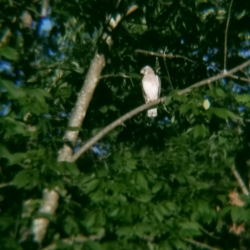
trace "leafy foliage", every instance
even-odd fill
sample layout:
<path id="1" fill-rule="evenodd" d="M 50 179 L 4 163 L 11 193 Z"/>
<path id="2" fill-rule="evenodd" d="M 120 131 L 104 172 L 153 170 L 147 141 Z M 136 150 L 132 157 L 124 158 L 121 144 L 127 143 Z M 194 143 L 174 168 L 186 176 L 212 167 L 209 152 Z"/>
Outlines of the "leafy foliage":
<path id="1" fill-rule="evenodd" d="M 194 83 L 215 75 L 224 69 L 223 61 L 225 44 L 224 37 L 229 5 L 229 0 L 217 1 L 188 0 L 168 1 L 137 1 L 138 10 L 128 16 L 111 32 L 108 28 L 108 20 L 120 14 L 125 14 L 132 1 L 123 1 L 116 7 L 117 1 L 55 1 L 51 3 L 49 17 L 40 17 L 40 1 L 23 1 L 24 5 L 11 1 L 1 3 L 1 25 L 0 64 L 1 114 L 0 119 L 1 207 L 0 230 L 1 234 L 0 245 L 5 249 L 36 249 L 31 236 L 32 220 L 39 215 L 37 211 L 42 200 L 42 189 L 60 190 L 60 202 L 55 216 L 49 216 L 50 224 L 41 249 L 148 249 L 152 250 L 171 249 L 200 249 L 204 244 L 219 249 L 249 249 L 249 196 L 239 195 L 241 207 L 228 197 L 231 192 L 242 193 L 239 184 L 232 174 L 231 168 L 235 165 L 245 184 L 249 186 L 249 67 L 233 76 L 193 90 L 184 95 L 179 95 L 178 90 L 189 87 Z M 75 153 L 88 140 L 110 123 L 143 103 L 139 71 L 146 64 L 155 68 L 162 80 L 162 96 L 167 95 L 165 102 L 158 106 L 159 116 L 151 121 L 142 113 L 130 119 L 107 135 L 79 158 L 76 163 L 56 162 L 57 153 L 64 143 L 63 137 L 66 130 L 79 131 L 79 137 L 76 145 L 71 145 Z M 249 57 L 249 36 L 250 2 L 234 1 L 232 6 L 227 41 L 227 69 L 233 68 Z M 105 55 L 106 65 L 88 110 L 82 127 L 68 127 L 68 120 L 96 49 Z M 34 26 L 25 27 L 21 17 L 24 9 L 31 15 Z M 110 47 L 102 40 L 105 32 L 111 34 L 113 43 Z M 154 52 L 157 56 L 147 53 Z"/>

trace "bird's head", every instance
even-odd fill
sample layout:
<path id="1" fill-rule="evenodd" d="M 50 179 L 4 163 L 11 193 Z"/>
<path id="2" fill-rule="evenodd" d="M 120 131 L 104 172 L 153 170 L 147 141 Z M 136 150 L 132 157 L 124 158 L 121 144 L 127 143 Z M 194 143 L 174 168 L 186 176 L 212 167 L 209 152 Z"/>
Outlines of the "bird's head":
<path id="1" fill-rule="evenodd" d="M 146 66 L 142 68 L 140 72 L 141 74 L 146 75 L 153 73 L 154 73 L 153 69 L 149 66 Z"/>

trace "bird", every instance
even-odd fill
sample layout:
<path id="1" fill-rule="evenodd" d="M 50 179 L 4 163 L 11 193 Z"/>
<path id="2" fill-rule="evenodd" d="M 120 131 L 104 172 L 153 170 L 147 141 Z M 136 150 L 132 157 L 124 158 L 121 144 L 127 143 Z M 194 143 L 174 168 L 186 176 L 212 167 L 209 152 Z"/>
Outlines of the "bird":
<path id="1" fill-rule="evenodd" d="M 157 100 L 160 96 L 161 86 L 161 81 L 158 75 L 155 74 L 153 70 L 150 66 L 146 66 L 141 69 L 140 73 L 144 75 L 142 79 L 142 88 L 145 101 L 147 103 Z M 157 108 L 154 108 L 147 111 L 147 116 L 150 117 L 156 117 L 157 115 Z"/>

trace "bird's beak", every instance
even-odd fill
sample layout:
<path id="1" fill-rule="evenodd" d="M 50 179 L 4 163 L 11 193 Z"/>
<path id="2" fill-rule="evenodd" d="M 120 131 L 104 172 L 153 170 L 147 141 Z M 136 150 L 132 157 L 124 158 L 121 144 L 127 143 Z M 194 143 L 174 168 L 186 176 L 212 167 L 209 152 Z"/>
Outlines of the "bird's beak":
<path id="1" fill-rule="evenodd" d="M 139 72 L 142 74 L 144 74 L 144 69 L 143 69 Z"/>

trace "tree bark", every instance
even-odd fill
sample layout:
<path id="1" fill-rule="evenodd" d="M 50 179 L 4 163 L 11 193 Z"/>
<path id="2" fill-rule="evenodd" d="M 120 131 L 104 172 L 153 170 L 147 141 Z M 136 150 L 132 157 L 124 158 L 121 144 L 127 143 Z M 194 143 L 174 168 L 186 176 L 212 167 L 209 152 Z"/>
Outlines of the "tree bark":
<path id="1" fill-rule="evenodd" d="M 98 83 L 103 69 L 105 65 L 105 57 L 97 52 L 95 54 L 92 60 L 88 71 L 82 88 L 79 94 L 75 107 L 72 112 L 71 116 L 69 120 L 69 127 L 81 127 L 87 111 L 88 107 L 93 95 L 95 89 Z M 53 216 L 58 206 L 59 196 L 59 188 L 53 190 L 44 189 L 43 200 L 39 209 L 39 213 L 46 213 Z M 42 217 L 34 219 L 32 231 L 36 242 L 41 243 L 46 233 L 47 228 L 49 224 L 49 218 Z M 58 156 L 58 162 L 67 161 L 72 157 L 73 149 L 65 142 L 63 146 L 59 151 Z M 79 131 L 71 131 L 67 130 L 65 134 L 64 139 L 65 141 L 70 142 L 71 145 L 74 145 L 77 139 Z"/>

